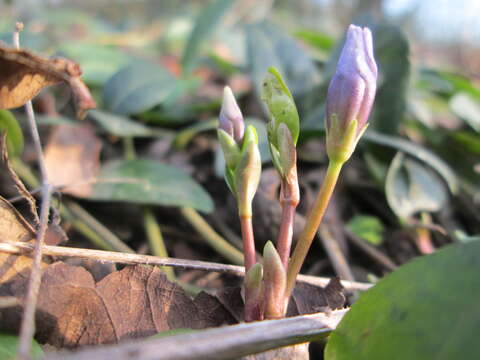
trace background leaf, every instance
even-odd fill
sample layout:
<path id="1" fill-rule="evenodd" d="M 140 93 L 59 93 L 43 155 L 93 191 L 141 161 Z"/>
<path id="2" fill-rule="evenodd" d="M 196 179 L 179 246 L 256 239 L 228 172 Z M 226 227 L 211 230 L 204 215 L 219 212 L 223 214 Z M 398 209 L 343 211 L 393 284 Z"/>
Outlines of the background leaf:
<path id="1" fill-rule="evenodd" d="M 272 66 L 276 67 L 284 79 L 291 92 L 295 96 L 310 92 L 319 82 L 320 78 L 316 67 L 313 61 L 299 44 L 293 39 L 286 35 L 278 28 L 267 21 L 247 26 L 247 57 L 249 70 L 258 95 L 260 95 L 260 88 L 267 71 L 268 67 Z"/>
<path id="2" fill-rule="evenodd" d="M 406 93 L 409 77 L 410 68 L 409 55 L 409 45 L 407 40 L 400 28 L 390 25 L 381 25 L 374 28 L 374 50 L 375 56 L 379 69 L 379 82 L 375 101 L 374 110 L 370 119 L 371 127 L 380 132 L 388 134 L 396 134 L 400 123 L 403 119 L 406 102 Z"/>
<path id="3" fill-rule="evenodd" d="M 476 359 L 480 357 L 480 344 L 478 340 L 478 323 L 480 316 L 480 308 L 477 303 L 480 296 L 480 263 L 478 259 L 480 252 L 480 242 L 474 241 L 469 243 L 449 246 L 431 255 L 419 258 L 400 268 L 379 281 L 374 287 L 362 294 L 343 319 L 328 341 L 325 356 L 326 360 L 358 359 L 356 360 L 405 359 L 443 360 L 450 359 Z"/>
<path id="4" fill-rule="evenodd" d="M 397 153 L 392 162 L 388 171 L 385 186 L 385 190 L 388 203 L 397 216 L 403 220 L 410 218 L 416 213 L 422 211 L 429 211 L 433 212 L 438 211 L 444 206 L 447 200 L 447 190 L 445 185 L 438 175 L 418 162 L 410 158 L 405 157 L 404 153 Z"/>
<path id="5" fill-rule="evenodd" d="M 203 10 L 198 16 L 194 26 L 191 32 L 182 56 L 182 65 L 185 72 L 190 71 L 197 57 L 201 45 L 210 37 L 221 18 L 234 2 L 234 0 L 216 0 Z"/>
<path id="6" fill-rule="evenodd" d="M 102 111 L 98 110 L 93 110 L 88 113 L 98 124 L 110 134 L 122 137 L 147 137 L 155 135 L 155 130 L 143 124 L 137 122 L 125 117 Z"/>
<path id="7" fill-rule="evenodd" d="M 175 92 L 177 84 L 175 78 L 171 75 L 161 66 L 145 62 L 135 62 L 119 71 L 108 80 L 103 90 L 103 97 L 104 107 L 114 113 L 124 115 L 135 114 L 149 109 L 159 104 L 168 99 L 169 95 Z"/>
<path id="8" fill-rule="evenodd" d="M 179 169 L 147 159 L 138 159 L 126 161 L 115 161 L 103 166 L 98 177 L 98 181 L 94 186 L 89 198 L 97 200 L 122 201 L 143 204 L 151 204 L 169 206 L 188 206 L 206 212 L 213 211 L 213 202 L 208 193 L 196 182 L 190 176 Z"/>

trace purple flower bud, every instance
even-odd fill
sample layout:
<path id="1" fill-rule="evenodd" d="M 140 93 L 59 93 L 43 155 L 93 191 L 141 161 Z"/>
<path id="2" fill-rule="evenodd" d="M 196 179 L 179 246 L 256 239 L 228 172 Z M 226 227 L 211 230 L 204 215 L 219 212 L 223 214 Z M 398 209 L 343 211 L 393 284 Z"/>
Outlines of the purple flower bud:
<path id="1" fill-rule="evenodd" d="M 356 134 L 357 138 L 365 127 L 373 104 L 376 90 L 377 70 L 373 52 L 372 34 L 368 28 L 362 28 L 354 25 L 350 25 L 347 33 L 347 37 L 338 62 L 336 72 L 331 81 L 329 86 L 326 105 L 326 120 L 327 132 L 332 130 L 340 134 L 345 131 L 350 123 L 356 119 L 358 123 Z M 332 117 L 335 113 L 337 120 L 334 124 L 341 129 L 332 129 Z"/>
<path id="2" fill-rule="evenodd" d="M 224 89 L 223 98 L 221 109 L 219 116 L 219 122 L 220 120 L 219 128 L 223 130 L 228 134 L 233 137 L 236 142 L 240 144 L 243 138 L 244 134 L 244 122 L 242 114 L 230 87 L 226 86 Z"/>

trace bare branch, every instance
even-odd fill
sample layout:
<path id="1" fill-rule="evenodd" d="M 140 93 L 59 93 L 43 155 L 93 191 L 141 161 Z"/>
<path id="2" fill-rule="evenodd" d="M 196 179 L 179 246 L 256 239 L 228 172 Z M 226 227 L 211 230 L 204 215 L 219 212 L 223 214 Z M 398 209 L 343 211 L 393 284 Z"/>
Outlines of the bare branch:
<path id="1" fill-rule="evenodd" d="M 108 261 L 126 264 L 138 264 L 175 267 L 227 273 L 233 274 L 239 276 L 244 276 L 244 268 L 239 266 L 201 261 L 171 258 L 165 258 L 153 256 L 96 250 L 43 245 L 43 255 L 66 257 L 78 257 L 94 259 L 101 261 Z M 34 249 L 32 244 L 23 242 L 13 242 L 11 243 L 0 243 L 0 252 L 4 252 L 17 255 L 30 252 Z M 326 286 L 331 278 L 320 277 L 305 275 L 299 275 L 297 280 L 317 286 Z M 348 281 L 341 281 L 342 285 L 349 291 L 362 291 L 367 290 L 373 284 Z"/>
<path id="2" fill-rule="evenodd" d="M 32 102 L 28 101 L 25 106 L 34 147 L 37 154 L 38 162 L 42 179 L 42 200 L 40 214 L 40 220 L 36 235 L 36 240 L 34 250 L 34 258 L 30 274 L 27 293 L 24 302 L 24 311 L 20 330 L 18 348 L 18 359 L 29 359 L 30 348 L 35 329 L 35 312 L 42 273 L 40 268 L 42 256 L 42 248 L 47 228 L 50 209 L 51 192 L 52 190 L 48 182 L 44 157 L 39 134 L 35 118 Z M 18 49 L 20 48 L 19 39 L 19 34 L 23 27 L 23 23 L 17 23 L 13 35 L 14 46 Z"/>
<path id="3" fill-rule="evenodd" d="M 168 359 L 183 360 L 216 359 L 227 359 L 236 358 L 273 349 L 279 347 L 302 343 L 318 339 L 327 336 L 338 324 L 348 309 L 341 309 L 328 314 L 319 313 L 276 320 L 271 320 L 227 326 L 171 336 L 161 338 L 93 348 L 82 350 L 71 354 L 64 352 L 54 353 L 46 357 L 46 360 L 109 360 L 113 359 L 120 360 L 164 360 Z"/>

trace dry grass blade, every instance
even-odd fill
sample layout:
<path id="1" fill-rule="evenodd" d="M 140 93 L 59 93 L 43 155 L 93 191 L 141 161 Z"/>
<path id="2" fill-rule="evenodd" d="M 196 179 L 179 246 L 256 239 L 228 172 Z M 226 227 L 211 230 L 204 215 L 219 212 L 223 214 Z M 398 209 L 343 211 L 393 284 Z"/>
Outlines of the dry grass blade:
<path id="1" fill-rule="evenodd" d="M 76 353 L 57 353 L 46 357 L 47 360 L 88 360 L 92 359 L 101 360 L 109 360 L 113 358 L 119 360 L 125 360 L 134 358 L 138 360 L 164 360 L 168 359 L 183 360 L 218 359 L 231 359 L 265 351 L 279 347 L 307 342 L 326 336 L 336 327 L 348 309 L 334 311 L 328 315 L 324 313 L 319 313 L 276 320 L 272 320 L 214 328 L 187 334 L 175 335 L 158 339 L 151 339 L 140 342 L 127 343 L 114 346 L 105 346 L 83 350 Z"/>
<path id="2" fill-rule="evenodd" d="M 13 169 L 13 168 L 9 159 L 8 154 L 6 139 L 6 133 L 1 136 L 0 143 L 2 159 L 9 173 L 10 177 L 14 183 L 17 190 L 22 198 L 26 200 L 28 203 L 35 222 L 38 225 L 40 221 L 39 218 L 36 206 L 36 201 L 32 194 L 28 190 Z"/>
<path id="3" fill-rule="evenodd" d="M 242 276 L 244 275 L 244 268 L 239 266 L 201 261 L 190 260 L 171 258 L 163 258 L 154 256 L 96 250 L 43 245 L 43 255 L 66 257 L 80 257 L 126 264 L 138 264 L 162 266 L 168 266 L 226 273 Z M 31 252 L 33 248 L 32 244 L 20 242 L 13 242 L 9 243 L 0 243 L 0 252 L 4 252 L 12 254 L 21 254 Z M 331 279 L 329 278 L 304 275 L 299 275 L 298 280 L 310 284 L 323 287 L 327 285 Z M 342 286 L 348 291 L 364 291 L 370 288 L 373 284 L 359 282 L 345 281 L 341 281 Z"/>

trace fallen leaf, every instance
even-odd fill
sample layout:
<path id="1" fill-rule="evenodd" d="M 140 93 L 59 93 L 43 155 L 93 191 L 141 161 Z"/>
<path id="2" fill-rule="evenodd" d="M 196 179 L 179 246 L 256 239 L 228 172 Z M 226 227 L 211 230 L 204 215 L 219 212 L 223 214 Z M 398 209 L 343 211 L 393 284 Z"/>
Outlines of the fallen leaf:
<path id="1" fill-rule="evenodd" d="M 15 242 L 19 241 L 22 242 L 31 240 L 35 235 L 35 231 L 33 228 L 23 217 L 7 200 L 0 196 L 0 242 Z"/>
<path id="2" fill-rule="evenodd" d="M 72 91 L 77 110 L 77 117 L 83 118 L 87 110 L 97 107 L 91 95 L 88 89 L 81 79 L 82 72 L 78 64 L 71 60 L 63 58 L 48 59 L 34 54 L 25 50 L 18 50 L 10 48 L 4 46 L 0 46 L 0 109 L 6 109 L 18 107 L 24 104 L 35 96 L 44 88 L 48 86 L 63 82 L 69 85 Z"/>
<path id="3" fill-rule="evenodd" d="M 64 124 L 56 127 L 53 131 L 45 150 L 45 165 L 47 170 L 48 178 L 52 185 L 59 187 L 62 192 L 81 197 L 86 197 L 90 195 L 92 191 L 92 187 L 100 166 L 100 153 L 102 144 L 90 126 L 86 124 L 78 125 L 70 125 Z"/>
<path id="4" fill-rule="evenodd" d="M 76 347 L 82 345 L 113 343 L 127 339 L 146 337 L 167 330 L 179 328 L 199 329 L 235 323 L 235 320 L 215 297 L 203 292 L 193 300 L 177 285 L 168 281 L 166 277 L 159 268 L 147 266 L 130 266 L 108 275 L 97 283 L 86 269 L 57 262 L 44 269 L 37 308 L 36 321 L 37 337 L 40 342 L 45 342 L 58 347 Z M 0 285 L 0 296 L 13 296 L 21 298 L 26 290 L 26 277 L 21 276 Z M 0 309 L 2 320 L 0 324 L 1 329 L 16 330 L 20 321 L 21 307 Z"/>

